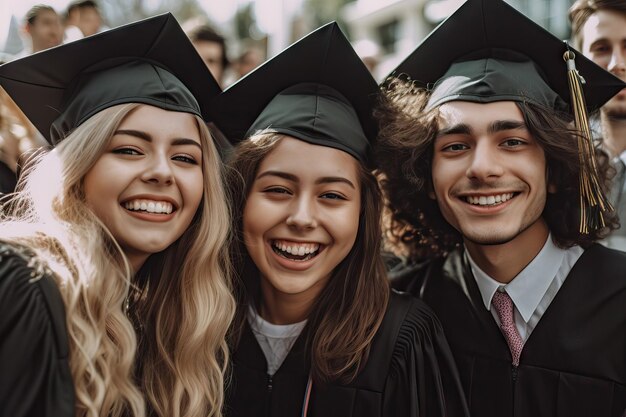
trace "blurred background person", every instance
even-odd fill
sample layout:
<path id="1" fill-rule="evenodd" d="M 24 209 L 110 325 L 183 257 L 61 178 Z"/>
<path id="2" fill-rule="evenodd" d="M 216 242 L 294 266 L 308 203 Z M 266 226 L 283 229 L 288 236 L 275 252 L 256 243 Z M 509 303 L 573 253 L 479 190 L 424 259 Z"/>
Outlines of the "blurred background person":
<path id="1" fill-rule="evenodd" d="M 0 196 L 13 192 L 15 187 L 20 165 L 24 159 L 26 154 L 31 152 L 39 148 L 46 143 L 44 139 L 4 90 L 0 87 Z"/>
<path id="2" fill-rule="evenodd" d="M 240 79 L 265 61 L 265 53 L 259 46 L 252 44 L 248 44 L 243 46 L 242 50 L 238 57 L 233 61 L 232 66 L 233 74 L 236 80 Z"/>
<path id="3" fill-rule="evenodd" d="M 92 0 L 79 0 L 71 2 L 67 9 L 72 8 L 76 11 L 75 12 L 76 25 L 80 30 L 84 36 L 90 36 L 103 30 L 103 22 L 98 3 Z"/>
<path id="4" fill-rule="evenodd" d="M 207 66 L 210 72 L 222 87 L 224 86 L 225 72 L 229 65 L 226 42 L 225 38 L 222 36 L 208 24 L 196 20 L 187 22 L 183 26 L 187 34 L 198 53 Z"/>
<path id="5" fill-rule="evenodd" d="M 626 0 L 579 0 L 571 7 L 569 16 L 572 27 L 572 36 L 576 47 L 587 57 L 622 80 L 626 82 Z M 613 205 L 620 219 L 621 227 L 613 232 L 602 243 L 606 246 L 620 250 L 626 251 L 626 88 L 610 100 L 601 108 L 600 117 L 603 145 L 612 157 L 612 161 L 616 171 L 610 196 Z"/>
<path id="6" fill-rule="evenodd" d="M 380 59 L 381 51 L 379 45 L 375 42 L 371 40 L 367 39 L 363 39 L 358 41 L 354 42 L 354 48 L 360 58 L 373 76 L 378 79 L 377 69 Z"/>
<path id="7" fill-rule="evenodd" d="M 38 52 L 61 44 L 63 39 L 63 30 L 60 18 L 55 9 L 50 6 L 43 4 L 39 4 L 32 7 L 27 13 L 25 17 L 25 22 L 24 31 L 30 39 L 31 47 L 24 50 L 22 55 Z"/>
<path id="8" fill-rule="evenodd" d="M 64 15 L 63 26 L 64 24 L 64 42 L 70 42 L 75 40 L 80 39 L 84 36 L 82 32 L 78 27 L 79 19 L 80 12 L 78 7 L 75 2 L 69 4 Z"/>

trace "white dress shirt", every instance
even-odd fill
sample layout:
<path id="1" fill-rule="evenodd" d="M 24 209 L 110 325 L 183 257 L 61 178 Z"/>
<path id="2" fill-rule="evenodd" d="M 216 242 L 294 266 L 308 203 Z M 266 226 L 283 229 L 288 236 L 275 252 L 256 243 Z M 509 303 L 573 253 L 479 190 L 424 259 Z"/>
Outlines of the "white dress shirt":
<path id="1" fill-rule="evenodd" d="M 561 249 L 556 246 L 549 235 L 542 249 L 532 261 L 508 284 L 503 284 L 493 279 L 478 267 L 466 249 L 466 252 L 485 307 L 490 310 L 499 327 L 500 320 L 495 309 L 491 308 L 492 297 L 497 290 L 506 291 L 514 303 L 514 318 L 517 329 L 523 341 L 526 341 L 563 284 L 572 268 L 584 251 L 579 245 L 566 249 Z"/>

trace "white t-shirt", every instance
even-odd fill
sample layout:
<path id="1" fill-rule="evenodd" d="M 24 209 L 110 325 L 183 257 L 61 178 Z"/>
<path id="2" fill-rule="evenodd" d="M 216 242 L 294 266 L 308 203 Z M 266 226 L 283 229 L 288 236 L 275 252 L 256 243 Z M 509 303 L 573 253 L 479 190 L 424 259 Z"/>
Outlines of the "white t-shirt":
<path id="1" fill-rule="evenodd" d="M 267 362 L 269 375 L 274 375 L 281 365 L 306 324 L 307 320 L 292 324 L 284 325 L 276 325 L 268 322 L 261 317 L 253 306 L 250 306 L 248 312 L 248 321 L 251 327 L 252 331 L 264 354 Z"/>

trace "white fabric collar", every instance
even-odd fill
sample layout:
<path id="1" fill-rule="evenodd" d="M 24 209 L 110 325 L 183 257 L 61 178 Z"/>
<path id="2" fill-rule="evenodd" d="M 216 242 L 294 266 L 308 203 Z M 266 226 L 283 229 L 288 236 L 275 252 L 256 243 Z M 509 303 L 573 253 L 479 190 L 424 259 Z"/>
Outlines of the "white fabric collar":
<path id="1" fill-rule="evenodd" d="M 511 282 L 505 285 L 495 280 L 481 270 L 471 257 L 467 249 L 465 251 L 467 255 L 486 309 L 491 310 L 491 301 L 495 292 L 500 288 L 504 289 L 509 295 L 523 319 L 527 323 L 536 309 L 561 266 L 567 250 L 560 249 L 553 243 L 550 233 L 545 244 L 537 255 Z"/>

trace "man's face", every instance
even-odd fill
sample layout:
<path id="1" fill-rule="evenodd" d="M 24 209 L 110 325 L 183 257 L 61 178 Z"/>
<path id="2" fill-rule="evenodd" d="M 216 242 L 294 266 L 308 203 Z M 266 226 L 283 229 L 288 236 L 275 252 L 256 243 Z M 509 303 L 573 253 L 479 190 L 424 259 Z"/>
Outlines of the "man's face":
<path id="1" fill-rule="evenodd" d="M 49 10 L 42 10 L 37 16 L 32 24 L 27 24 L 27 31 L 30 35 L 32 40 L 33 53 L 56 46 L 61 44 L 62 41 L 63 31 L 60 19 L 56 12 Z"/>
<path id="2" fill-rule="evenodd" d="M 543 149 L 527 129 L 521 111 L 514 102 L 497 102 L 484 104 L 454 101 L 440 105 L 439 133 L 434 142 L 432 169 L 432 198 L 436 199 L 441 212 L 446 221 L 462 234 L 466 244 L 483 245 L 506 244 L 522 235 L 529 237 L 534 234 L 544 237 L 546 226 L 541 217 L 545 204 L 548 190 L 546 161 Z"/>
<path id="3" fill-rule="evenodd" d="M 622 80 L 626 82 L 626 15 L 618 12 L 603 10 L 597 12 L 589 18 L 581 29 L 582 43 L 582 52 L 587 57 Z M 626 89 L 624 89 L 603 106 L 603 111 L 608 117 L 626 119 Z"/>
<path id="4" fill-rule="evenodd" d="M 90 36 L 97 33 L 101 27 L 102 21 L 99 11 L 95 8 L 91 7 L 85 7 L 80 9 L 78 24 L 79 29 L 82 31 L 84 36 Z"/>
<path id="5" fill-rule="evenodd" d="M 200 56 L 207 66 L 209 70 L 216 80 L 217 80 L 221 85 L 224 71 L 222 55 L 223 57 L 223 50 L 221 44 L 217 42 L 205 41 L 200 40 L 192 43 Z"/>

